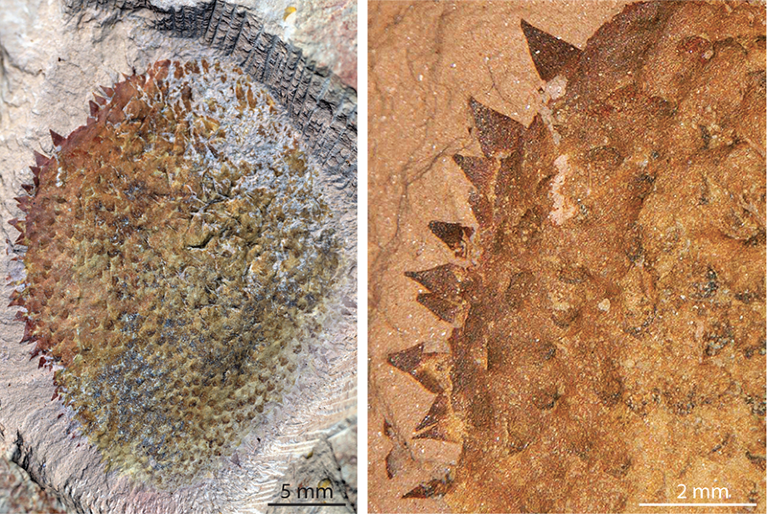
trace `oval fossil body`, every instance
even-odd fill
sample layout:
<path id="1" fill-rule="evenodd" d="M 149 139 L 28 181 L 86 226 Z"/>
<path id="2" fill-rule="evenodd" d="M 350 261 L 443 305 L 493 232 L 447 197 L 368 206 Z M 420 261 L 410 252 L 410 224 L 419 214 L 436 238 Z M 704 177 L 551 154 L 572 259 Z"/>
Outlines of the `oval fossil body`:
<path id="1" fill-rule="evenodd" d="M 764 440 L 765 78 L 765 24 L 763 7 L 744 3 L 652 2 L 632 5 L 597 31 L 582 51 L 522 21 L 534 65 L 544 82 L 544 105 L 528 127 L 471 99 L 469 103 L 482 155 L 455 155 L 454 161 L 475 188 L 468 199 L 478 228 L 442 221 L 430 222 L 429 229 L 456 254 L 456 262 L 406 274 L 426 289 L 417 301 L 455 328 L 448 340 L 449 353 L 427 352 L 423 343 L 388 356 L 389 363 L 414 377 L 436 397 L 413 437 L 458 443 L 462 452 L 448 472 L 414 487 L 404 498 L 442 497 L 453 510 L 467 512 L 634 512 L 640 502 L 676 501 L 676 479 L 683 473 L 701 483 L 726 482 L 741 500 L 764 506 Z M 397 470 L 386 466 L 391 479 Z"/>
<path id="2" fill-rule="evenodd" d="M 253 85 L 241 71 L 203 61 L 185 63 L 160 61 L 144 75 L 128 77 L 92 102 L 89 122 L 65 138 L 52 133 L 56 150 L 50 159 L 39 155 L 30 196 L 18 199 L 27 219 L 15 222 L 22 232 L 20 242 L 29 248 L 25 255 L 26 281 L 13 300 L 25 308 L 26 340 L 33 341 L 42 361 L 63 366 L 54 375 L 60 392 L 74 410 L 84 433 L 101 451 L 110 465 L 168 487 L 187 483 L 215 465 L 215 456 L 228 455 L 293 380 L 304 336 L 321 322 L 325 297 L 338 264 L 337 244 L 325 224 L 331 216 L 313 180 L 317 172 L 306 162 L 297 134 L 265 89 Z"/>

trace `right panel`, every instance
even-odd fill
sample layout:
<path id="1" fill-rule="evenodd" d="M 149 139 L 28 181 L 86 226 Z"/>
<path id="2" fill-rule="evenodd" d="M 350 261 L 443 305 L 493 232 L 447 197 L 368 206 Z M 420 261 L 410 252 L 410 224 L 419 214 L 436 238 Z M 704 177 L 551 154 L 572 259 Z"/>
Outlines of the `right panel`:
<path id="1" fill-rule="evenodd" d="M 740 2 L 578 2 L 437 3 L 369 2 L 369 328 L 369 510 L 375 512 L 764 512 L 765 504 L 765 16 L 763 4 Z"/>

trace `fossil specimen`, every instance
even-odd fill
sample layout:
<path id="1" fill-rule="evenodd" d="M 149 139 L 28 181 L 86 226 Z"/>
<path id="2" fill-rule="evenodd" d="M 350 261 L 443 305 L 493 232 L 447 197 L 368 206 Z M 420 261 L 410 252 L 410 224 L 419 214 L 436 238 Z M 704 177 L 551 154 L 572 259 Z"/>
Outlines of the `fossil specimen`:
<path id="1" fill-rule="evenodd" d="M 457 155 L 453 158 L 475 189 L 469 198 L 477 228 L 444 221 L 431 221 L 429 229 L 455 253 L 456 261 L 407 275 L 425 288 L 417 301 L 454 328 L 448 340 L 449 353 L 428 352 L 423 342 L 389 356 L 389 364 L 409 374 L 435 396 L 430 411 L 416 428 L 415 438 L 456 442 L 463 448 L 457 463 L 446 473 L 414 487 L 404 498 L 442 497 L 455 512 L 613 512 L 637 510 L 639 502 L 676 501 L 679 476 L 700 483 L 727 483 L 734 501 L 751 502 L 764 509 L 765 199 L 765 24 L 763 7 L 746 3 L 694 2 L 652 2 L 632 5 L 597 31 L 582 51 L 522 21 L 534 66 L 545 83 L 543 107 L 527 127 L 470 99 L 482 156 Z"/>
<path id="2" fill-rule="evenodd" d="M 324 303 L 339 264 L 338 243 L 326 225 L 332 216 L 313 180 L 317 171 L 305 160 L 299 137 L 266 90 L 251 83 L 239 69 L 200 61 L 185 63 L 160 61 L 142 75 L 132 75 L 95 98 L 88 123 L 65 138 L 51 133 L 56 150 L 50 158 L 38 154 L 29 195 L 17 199 L 27 217 L 12 222 L 22 233 L 18 241 L 28 248 L 24 258 L 26 277 L 12 301 L 23 308 L 18 316 L 26 322 L 25 341 L 33 342 L 42 364 L 61 365 L 55 375 L 58 391 L 73 409 L 85 435 L 101 450 L 109 465 L 167 488 L 190 482 L 216 466 L 216 457 L 231 453 L 254 422 L 261 420 L 293 379 L 307 334 L 318 329 L 325 313 Z"/>

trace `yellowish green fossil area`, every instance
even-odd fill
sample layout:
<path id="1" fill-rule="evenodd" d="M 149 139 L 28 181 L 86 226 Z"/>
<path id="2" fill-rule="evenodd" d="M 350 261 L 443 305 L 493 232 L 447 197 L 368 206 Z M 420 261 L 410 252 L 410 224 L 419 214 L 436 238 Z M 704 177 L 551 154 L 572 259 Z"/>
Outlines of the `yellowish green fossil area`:
<path id="1" fill-rule="evenodd" d="M 26 338 L 49 363 L 63 366 L 54 375 L 59 392 L 74 412 L 90 442 L 98 447 L 110 469 L 118 469 L 165 488 L 191 483 L 216 468 L 219 457 L 228 455 L 294 381 L 298 363 L 307 348 L 308 335 L 321 327 L 339 263 L 340 246 L 330 227 L 331 214 L 316 183 L 316 172 L 304 157 L 298 134 L 265 90 L 253 84 L 239 69 L 203 61 L 186 63 L 160 61 L 142 75 L 128 77 L 92 102 L 89 121 L 66 138 L 53 134 L 56 149 L 52 157 L 37 156 L 34 185 L 25 186 L 30 195 L 17 199 L 26 217 L 13 223 L 22 232 L 18 242 L 28 247 L 24 260 L 27 278 L 14 295 L 13 303 L 22 307 L 20 317 L 26 321 Z"/>

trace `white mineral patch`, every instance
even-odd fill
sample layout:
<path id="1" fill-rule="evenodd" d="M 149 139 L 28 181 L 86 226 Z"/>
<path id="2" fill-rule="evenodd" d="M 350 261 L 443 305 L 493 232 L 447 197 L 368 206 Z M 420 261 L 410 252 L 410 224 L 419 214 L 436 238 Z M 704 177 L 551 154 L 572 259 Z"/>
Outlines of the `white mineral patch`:
<path id="1" fill-rule="evenodd" d="M 550 100 L 555 100 L 561 97 L 565 93 L 567 84 L 567 79 L 561 75 L 557 75 L 557 76 L 545 84 L 544 88 L 545 92 L 549 95 Z"/>
<path id="2" fill-rule="evenodd" d="M 551 184 L 549 195 L 553 202 L 553 210 L 549 213 L 549 217 L 556 225 L 560 225 L 573 216 L 576 211 L 576 207 L 569 198 L 564 195 L 562 190 L 568 177 L 572 174 L 572 170 L 569 164 L 567 155 L 560 155 L 554 162 L 558 172 Z"/>

